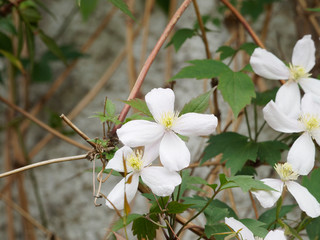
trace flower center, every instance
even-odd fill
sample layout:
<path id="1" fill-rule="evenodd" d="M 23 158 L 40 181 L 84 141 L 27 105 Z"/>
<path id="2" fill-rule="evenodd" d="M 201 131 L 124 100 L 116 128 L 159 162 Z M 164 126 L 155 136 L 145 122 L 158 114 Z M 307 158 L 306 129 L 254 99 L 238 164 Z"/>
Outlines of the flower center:
<path id="1" fill-rule="evenodd" d="M 306 113 L 299 117 L 299 120 L 303 123 L 306 128 L 307 131 L 310 132 L 314 130 L 315 129 L 320 127 L 320 119 L 318 115 L 319 114 L 312 114 Z"/>
<path id="2" fill-rule="evenodd" d="M 131 154 L 127 159 L 127 161 L 132 168 L 136 171 L 140 171 L 143 165 L 142 156 L 143 156 L 143 152 L 141 150 L 137 150 Z"/>
<path id="3" fill-rule="evenodd" d="M 289 64 L 290 76 L 290 80 L 297 81 L 301 78 L 307 78 L 312 75 L 307 72 L 306 71 L 304 67 L 300 66 L 295 66 L 291 64 Z"/>
<path id="4" fill-rule="evenodd" d="M 162 125 L 166 127 L 164 128 L 170 129 L 175 123 L 179 116 L 179 112 L 173 112 L 169 111 L 171 112 L 166 112 L 162 114 L 160 120 L 160 124 L 162 124 Z"/>
<path id="5" fill-rule="evenodd" d="M 298 178 L 299 174 L 292 169 L 292 165 L 288 163 L 283 163 L 285 164 L 276 164 L 275 167 L 274 167 L 283 182 L 291 180 L 296 180 Z"/>

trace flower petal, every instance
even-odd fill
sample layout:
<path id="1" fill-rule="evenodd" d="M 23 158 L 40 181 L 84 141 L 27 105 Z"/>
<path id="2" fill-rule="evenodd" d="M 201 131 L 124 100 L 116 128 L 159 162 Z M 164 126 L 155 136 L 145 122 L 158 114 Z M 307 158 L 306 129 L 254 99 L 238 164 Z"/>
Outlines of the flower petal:
<path id="1" fill-rule="evenodd" d="M 288 117 L 273 101 L 270 101 L 263 109 L 264 118 L 267 122 L 269 125 L 271 127 L 277 131 L 287 133 L 299 132 L 304 131 L 304 127 L 301 122 L 296 119 Z"/>
<path id="2" fill-rule="evenodd" d="M 161 141 L 161 139 L 151 144 L 146 145 L 144 149 L 143 162 L 143 166 L 146 166 L 150 164 L 158 157 L 159 157 L 159 149 Z"/>
<path id="3" fill-rule="evenodd" d="M 175 172 L 167 170 L 167 169 L 163 167 L 156 166 L 154 167 L 148 167 L 143 169 L 141 173 L 141 177 L 143 182 L 152 190 L 152 192 L 159 196 L 163 196 L 162 197 L 171 195 L 177 185 L 181 184 L 181 178 L 179 174 Z"/>
<path id="4" fill-rule="evenodd" d="M 317 129 L 312 131 L 312 135 L 315 140 L 320 147 L 320 129 Z"/>
<path id="5" fill-rule="evenodd" d="M 255 73 L 265 78 L 275 80 L 284 79 L 288 79 L 290 74 L 287 66 L 273 54 L 261 48 L 256 48 L 253 53 L 250 59 L 250 63 Z"/>
<path id="6" fill-rule="evenodd" d="M 164 167 L 171 171 L 179 171 L 184 168 L 188 166 L 190 162 L 190 154 L 189 150 L 186 145 L 176 134 L 171 131 L 167 132 L 166 132 L 160 144 L 159 154 L 160 156 L 160 160 Z"/>
<path id="7" fill-rule="evenodd" d="M 213 133 L 214 132 L 217 125 L 217 118 L 212 114 L 189 113 L 188 113 L 186 113 L 179 117 L 175 123 L 172 128 L 172 130 L 182 135 L 189 136 L 198 136 L 209 135 Z"/>
<path id="8" fill-rule="evenodd" d="M 292 181 L 289 181 L 285 183 L 288 189 L 288 190 L 293 196 L 297 202 L 299 206 L 302 211 L 306 212 L 307 215 L 313 218 L 320 216 L 320 205 L 318 201 L 316 199 L 307 189 L 296 182 Z"/>
<path id="9" fill-rule="evenodd" d="M 169 112 L 173 112 L 174 110 L 174 105 L 175 97 L 174 93 L 171 89 L 167 88 L 168 89 L 159 88 L 155 88 L 150 91 L 150 92 L 146 94 L 145 99 L 146 102 L 149 109 L 156 121 L 158 121 L 161 119 L 161 115 L 164 113 Z"/>
<path id="10" fill-rule="evenodd" d="M 243 224 L 239 221 L 233 218 L 234 217 L 227 218 L 226 216 L 225 220 L 225 224 L 226 224 L 231 228 L 232 228 L 234 232 L 238 232 L 238 235 L 241 235 L 242 238 L 240 239 L 253 240 L 255 239 L 253 233 Z"/>
<path id="11" fill-rule="evenodd" d="M 109 201 L 111 201 L 116 208 L 116 209 L 120 210 L 124 209 L 124 192 L 126 192 L 126 196 L 128 203 L 130 203 L 134 197 L 137 191 L 139 180 L 139 174 L 130 174 L 126 176 L 128 177 L 122 179 L 113 189 L 109 194 L 107 197 L 106 204 L 109 208 L 113 209 L 112 203 L 111 205 Z M 126 183 L 125 185 L 126 179 L 129 179 L 130 176 L 132 176 L 132 180 L 130 184 Z"/>
<path id="12" fill-rule="evenodd" d="M 110 159 L 105 169 L 113 169 L 119 172 L 124 172 L 123 160 L 123 156 L 126 160 L 128 156 L 130 156 L 133 152 L 133 151 L 130 147 L 126 146 L 123 146 L 123 147 L 117 150 L 113 158 L 111 160 Z M 128 170 L 128 165 L 127 168 Z"/>
<path id="13" fill-rule="evenodd" d="M 314 67 L 315 63 L 315 51 L 316 51 L 315 47 L 314 42 L 311 38 L 311 35 L 305 35 L 303 38 L 298 41 L 297 42 L 293 50 L 292 58 L 292 62 L 294 66 L 301 66 L 305 68 L 306 72 L 308 72 Z"/>
<path id="14" fill-rule="evenodd" d="M 144 120 L 133 120 L 125 124 L 119 129 L 117 130 L 117 134 L 121 142 L 125 145 L 127 145 L 131 147 L 135 147 L 142 146 L 155 142 L 161 138 L 163 136 L 164 132 L 164 127 L 157 123 Z"/>
<path id="15" fill-rule="evenodd" d="M 305 132 L 294 142 L 288 153 L 287 162 L 291 164 L 293 169 L 301 175 L 307 175 L 313 168 L 315 160 L 315 147 L 311 137 L 308 132 Z"/>
<path id="16" fill-rule="evenodd" d="M 283 189 L 283 183 L 281 180 L 277 179 L 266 178 L 261 180 L 263 183 L 278 191 L 266 191 L 260 190 L 256 191 L 252 191 L 252 193 L 258 200 L 262 206 L 262 207 L 267 208 L 269 208 L 273 206 L 280 197 L 282 193 Z"/>
<path id="17" fill-rule="evenodd" d="M 318 98 L 320 95 L 320 80 L 313 78 L 300 78 L 298 82 L 301 86 L 305 93 L 312 93 L 316 95 Z"/>
<path id="18" fill-rule="evenodd" d="M 265 236 L 264 240 L 286 240 L 286 238 L 283 230 L 272 230 Z"/>
<path id="19" fill-rule="evenodd" d="M 284 114 L 291 118 L 297 119 L 299 117 L 300 111 L 300 103 L 301 99 L 300 92 L 297 82 L 289 81 L 280 87 L 276 95 L 275 103 Z"/>

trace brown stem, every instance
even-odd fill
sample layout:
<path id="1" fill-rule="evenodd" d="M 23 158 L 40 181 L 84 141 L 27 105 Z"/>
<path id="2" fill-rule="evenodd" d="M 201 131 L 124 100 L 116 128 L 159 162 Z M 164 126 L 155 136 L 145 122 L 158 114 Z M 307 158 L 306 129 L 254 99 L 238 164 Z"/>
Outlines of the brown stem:
<path id="1" fill-rule="evenodd" d="M 249 190 L 249 196 L 252 203 L 252 207 L 253 207 L 256 219 L 260 218 L 259 217 L 259 215 L 255 202 L 251 192 Z"/>

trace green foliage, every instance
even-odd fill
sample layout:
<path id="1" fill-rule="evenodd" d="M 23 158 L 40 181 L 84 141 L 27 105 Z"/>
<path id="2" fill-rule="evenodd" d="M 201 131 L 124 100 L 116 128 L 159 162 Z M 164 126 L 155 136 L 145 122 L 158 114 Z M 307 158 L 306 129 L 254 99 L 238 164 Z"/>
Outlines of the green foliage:
<path id="1" fill-rule="evenodd" d="M 265 223 L 254 219 L 242 219 L 238 221 L 242 222 L 253 234 L 253 235 L 258 237 L 263 238 L 268 234 L 268 230 L 265 228 L 267 227 Z"/>
<path id="2" fill-rule="evenodd" d="M 64 46 L 59 46 L 60 49 L 63 53 L 67 61 L 71 61 L 80 58 L 89 56 L 87 55 L 82 53 L 78 50 L 76 49 L 74 45 L 62 45 Z M 46 51 L 43 55 L 42 54 L 41 61 L 45 61 L 49 62 L 54 61 L 60 61 L 61 59 L 59 58 L 50 51 Z"/>
<path id="3" fill-rule="evenodd" d="M 86 21 L 91 14 L 93 13 L 96 8 L 98 1 L 99 0 L 77 0 L 77 3 L 80 9 L 80 11 L 82 15 L 83 20 Z"/>
<path id="4" fill-rule="evenodd" d="M 175 32 L 171 40 L 166 46 L 167 47 L 173 44 L 174 47 L 176 52 L 179 50 L 182 45 L 188 38 L 192 38 L 195 34 L 194 30 L 193 29 L 183 28 L 184 29 L 179 29 L 179 30 Z"/>
<path id="5" fill-rule="evenodd" d="M 186 104 L 184 106 L 180 113 L 180 115 L 191 112 L 200 113 L 202 113 L 206 111 L 209 105 L 210 95 L 212 92 L 212 90 L 209 91 L 191 100 Z"/>
<path id="6" fill-rule="evenodd" d="M 100 119 L 101 123 L 106 122 L 111 122 L 115 124 L 121 124 L 121 123 L 118 119 L 116 114 L 115 116 L 115 107 L 114 103 L 112 103 L 108 98 L 106 105 L 105 113 L 101 112 L 99 112 L 95 115 L 91 116 L 92 117 L 98 117 Z"/>
<path id="7" fill-rule="evenodd" d="M 242 3 L 241 12 L 243 15 L 250 16 L 253 20 L 257 20 L 258 17 L 263 13 L 265 5 L 268 4 L 272 4 L 270 3 L 274 2 L 278 0 L 244 0 Z"/>
<path id="8" fill-rule="evenodd" d="M 255 49 L 256 48 L 258 47 L 255 43 L 251 42 L 245 42 L 247 43 L 243 43 L 239 48 L 239 50 L 243 50 L 244 51 L 249 55 L 251 56 L 253 52 Z"/>
<path id="9" fill-rule="evenodd" d="M 220 75 L 218 87 L 219 91 L 220 90 L 224 100 L 228 102 L 233 112 L 235 117 L 237 116 L 241 109 L 251 102 L 251 98 L 255 96 L 254 85 L 250 77 L 244 73 L 240 72 L 226 71 Z"/>
<path id="10" fill-rule="evenodd" d="M 34 64 L 32 74 L 32 78 L 31 78 L 33 82 L 47 82 L 52 80 L 52 78 L 53 78 L 51 69 L 49 63 L 45 61 L 41 61 L 37 62 L 37 60 Z"/>
<path id="11" fill-rule="evenodd" d="M 133 221 L 132 230 L 134 235 L 136 235 L 139 240 L 144 238 L 150 240 L 155 239 L 156 235 L 156 231 L 159 227 L 159 226 L 153 223 L 146 218 L 145 217 L 141 217 L 139 218 L 138 218 Z M 150 218 L 155 221 L 157 221 L 157 217 L 154 215 L 153 214 Z"/>
<path id="12" fill-rule="evenodd" d="M 241 170 L 247 160 L 255 161 L 257 156 L 258 148 L 258 144 L 254 142 L 249 141 L 249 138 L 234 132 L 225 132 L 215 136 L 211 136 L 209 140 L 209 145 L 205 148 L 204 152 L 204 156 L 200 163 L 202 163 L 216 156 L 223 152 L 222 161 L 226 161 L 226 167 L 230 168 L 232 174 L 234 174 Z"/>
<path id="13" fill-rule="evenodd" d="M 193 205 L 191 204 L 186 204 L 180 203 L 176 201 L 172 201 L 168 204 L 167 208 L 167 212 L 170 214 L 177 214 L 182 213 L 186 210 L 191 206 Z"/>
<path id="14" fill-rule="evenodd" d="M 124 2 L 126 1 L 120 0 L 107 0 L 110 2 L 116 7 L 118 8 L 124 13 L 134 20 L 136 20 L 132 13 L 129 9 L 126 3 Z"/>
<path id="15" fill-rule="evenodd" d="M 164 11 L 164 13 L 168 15 L 169 12 L 170 0 L 156 0 L 156 4 Z"/>
<path id="16" fill-rule="evenodd" d="M 111 172 L 111 175 L 119 177 L 123 177 L 123 175 L 116 171 L 112 169 L 105 169 L 103 172 L 103 173 L 108 174 Z M 99 173 L 102 169 L 102 167 L 96 167 L 95 170 L 96 173 Z M 90 172 L 92 172 L 92 168 L 91 170 L 87 170 Z"/>
<path id="17" fill-rule="evenodd" d="M 316 12 L 320 12 L 320 8 L 307 8 L 304 10 Z"/>
<path id="18" fill-rule="evenodd" d="M 262 222 L 266 223 L 267 226 L 271 226 L 272 224 L 276 222 L 276 216 L 277 208 L 275 207 L 266 211 L 262 214 L 260 216 L 258 220 Z M 285 205 L 281 207 L 281 209 L 279 213 L 279 218 L 281 218 L 285 217 L 285 215 L 293 210 L 297 205 L 295 204 L 293 205 Z M 274 229 L 279 225 L 274 224 L 274 227 L 271 229 Z"/>
<path id="19" fill-rule="evenodd" d="M 220 52 L 220 60 L 223 60 L 229 57 L 230 57 L 234 56 L 237 51 L 236 50 L 229 46 L 222 46 L 218 48 L 216 52 Z"/>
<path id="20" fill-rule="evenodd" d="M 253 179 L 253 177 L 252 176 L 240 175 L 238 176 L 232 176 L 228 178 L 226 178 L 227 180 L 227 182 L 223 184 L 221 182 L 221 190 L 227 189 L 229 188 L 240 187 L 243 192 L 253 191 L 258 190 L 267 190 L 265 191 L 275 190 L 262 182 L 263 181 Z"/>
<path id="21" fill-rule="evenodd" d="M 9 53 L 12 53 L 13 51 L 12 43 L 9 37 L 5 34 L 1 32 L 0 33 L 0 43 L 1 41 L 0 49 L 5 51 Z"/>
<path id="22" fill-rule="evenodd" d="M 152 117 L 152 115 L 148 108 L 148 107 L 145 101 L 137 98 L 127 101 L 123 101 L 127 104 L 133 108 L 134 108 L 144 114 L 150 117 Z"/>
<path id="23" fill-rule="evenodd" d="M 153 118 L 148 116 L 142 115 L 140 114 L 142 113 L 135 113 L 126 118 L 124 122 L 122 123 L 124 124 L 130 121 L 135 120 L 142 120 L 153 121 Z"/>
<path id="24" fill-rule="evenodd" d="M 12 54 L 11 53 L 4 50 L 0 49 L 0 54 L 1 54 L 5 57 L 17 68 L 22 72 L 24 71 L 23 65 L 22 64 L 20 60 Z"/>
<path id="25" fill-rule="evenodd" d="M 205 225 L 205 233 L 208 238 L 212 236 L 217 240 L 225 240 L 225 236 L 226 238 L 231 232 L 231 231 L 225 223 L 214 223 L 216 224 L 209 225 Z"/>
<path id="26" fill-rule="evenodd" d="M 9 18 L 0 18 L 0 31 L 9 34 L 17 35 L 17 32 L 13 23 L 12 24 L 12 20 Z M 2 41 L 1 44 L 2 46 Z"/>
<path id="27" fill-rule="evenodd" d="M 319 229 L 320 223 L 320 217 L 313 219 L 310 224 L 307 225 L 306 228 L 307 233 L 309 238 L 309 240 L 319 240 L 320 238 L 320 227 Z"/>
<path id="28" fill-rule="evenodd" d="M 302 183 L 303 186 L 307 188 L 312 195 L 316 198 L 319 203 L 320 201 L 320 193 L 319 189 L 320 177 L 320 168 L 316 168 L 318 169 L 313 170 L 309 176 L 303 176 Z"/>
<path id="29" fill-rule="evenodd" d="M 260 92 L 256 92 L 256 97 L 254 98 L 252 98 L 252 103 L 253 103 L 259 106 L 265 106 L 269 101 L 274 100 L 275 100 L 276 94 L 279 88 L 277 87 L 270 90 L 265 91 L 261 93 Z"/>
<path id="30" fill-rule="evenodd" d="M 258 157 L 261 161 L 266 162 L 270 165 L 273 166 L 281 160 L 281 152 L 284 150 L 286 150 L 290 148 L 285 144 L 279 141 L 266 141 L 264 142 L 259 142 L 258 145 Z"/>
<path id="31" fill-rule="evenodd" d="M 128 225 L 133 221 L 138 218 L 142 217 L 142 215 L 138 214 L 130 214 L 121 218 L 116 222 L 115 223 L 112 228 L 112 231 L 117 231 L 122 228 L 127 226 Z"/>

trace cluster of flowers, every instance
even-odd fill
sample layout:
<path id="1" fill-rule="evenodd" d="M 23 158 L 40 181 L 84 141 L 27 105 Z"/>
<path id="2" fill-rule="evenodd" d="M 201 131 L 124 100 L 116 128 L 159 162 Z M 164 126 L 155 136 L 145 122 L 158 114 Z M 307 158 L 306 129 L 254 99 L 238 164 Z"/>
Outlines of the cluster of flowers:
<path id="1" fill-rule="evenodd" d="M 308 190 L 293 180 L 297 179 L 299 175 L 308 175 L 314 166 L 315 158 L 315 147 L 313 139 L 320 145 L 320 80 L 311 78 L 309 72 L 315 64 L 315 47 L 310 35 L 306 35 L 297 42 L 293 50 L 292 61 L 288 67 L 272 53 L 260 48 L 255 49 L 250 60 L 250 63 L 255 73 L 265 78 L 276 80 L 288 80 L 277 92 L 275 101 L 270 101 L 263 110 L 264 118 L 266 121 L 274 130 L 285 133 L 302 133 L 293 144 L 288 153 L 287 162 L 283 164 L 276 164 L 275 169 L 279 175 L 281 180 L 268 178 L 261 181 L 278 191 L 259 191 L 253 192 L 263 207 L 272 207 L 282 194 L 284 187 L 286 187 L 296 200 L 301 210 L 305 212 L 309 216 L 313 218 L 320 216 L 320 204 Z M 305 93 L 301 100 L 299 84 Z"/>
<path id="2" fill-rule="evenodd" d="M 180 116 L 179 112 L 174 111 L 174 105 L 175 97 L 174 92 L 170 89 L 157 88 L 152 90 L 146 94 L 145 99 L 147 105 L 155 121 L 151 122 L 146 120 L 133 120 L 123 125 L 117 132 L 118 137 L 124 146 L 117 151 L 114 156 L 107 164 L 106 169 L 113 169 L 117 171 L 127 173 L 124 179 L 119 182 L 107 196 L 106 205 L 111 208 L 122 210 L 125 204 L 125 196 L 129 203 L 134 197 L 137 191 L 140 175 L 143 182 L 151 189 L 153 193 L 159 196 L 168 196 L 172 194 L 175 187 L 181 183 L 181 176 L 176 172 L 188 166 L 190 162 L 190 153 L 184 141 L 177 135 L 188 136 L 196 136 L 209 135 L 213 133 L 217 125 L 217 118 L 212 114 L 187 113 Z M 159 157 L 162 166 L 150 166 L 154 160 Z"/>

